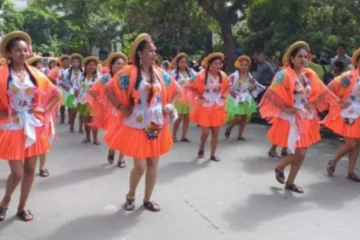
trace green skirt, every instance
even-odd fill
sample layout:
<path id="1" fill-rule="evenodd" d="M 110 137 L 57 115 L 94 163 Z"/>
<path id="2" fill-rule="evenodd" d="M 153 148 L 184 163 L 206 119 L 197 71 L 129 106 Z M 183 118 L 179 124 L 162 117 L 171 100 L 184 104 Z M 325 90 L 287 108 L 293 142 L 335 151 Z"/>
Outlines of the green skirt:
<path id="1" fill-rule="evenodd" d="M 83 104 L 79 103 L 78 106 L 78 111 L 80 115 L 81 116 L 88 117 L 92 116 L 91 113 L 90 105 L 87 103 Z"/>
<path id="2" fill-rule="evenodd" d="M 174 105 L 178 113 L 178 114 L 182 115 L 186 115 L 190 114 L 190 108 L 189 104 L 185 103 L 182 103 L 178 101 L 176 101 Z"/>
<path id="3" fill-rule="evenodd" d="M 252 114 L 256 112 L 257 108 L 257 104 L 255 100 L 252 97 L 250 103 L 250 104 L 247 102 L 240 102 L 239 104 L 235 105 L 235 100 L 231 97 L 230 96 L 227 100 L 226 104 L 227 116 L 227 121 L 232 121 L 237 115 L 242 116 L 247 116 L 247 120 L 250 121 L 251 117 Z"/>
<path id="4" fill-rule="evenodd" d="M 65 106 L 70 109 L 73 109 L 78 107 L 75 105 L 74 104 L 75 97 L 72 93 L 71 95 L 68 95 L 65 101 Z"/>

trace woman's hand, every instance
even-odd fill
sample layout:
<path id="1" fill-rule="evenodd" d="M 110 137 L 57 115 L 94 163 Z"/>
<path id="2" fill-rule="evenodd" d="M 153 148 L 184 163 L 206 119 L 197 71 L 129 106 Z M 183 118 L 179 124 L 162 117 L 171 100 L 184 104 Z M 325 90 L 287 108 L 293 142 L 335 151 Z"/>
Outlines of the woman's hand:
<path id="1" fill-rule="evenodd" d="M 311 103 L 307 102 L 309 103 L 307 103 L 304 105 L 306 110 L 311 111 L 315 108 L 315 104 Z"/>
<path id="2" fill-rule="evenodd" d="M 295 108 L 283 108 L 282 111 L 288 114 L 295 114 L 297 111 L 297 109 Z"/>
<path id="3" fill-rule="evenodd" d="M 125 108 L 125 107 L 120 106 L 118 109 L 122 114 L 123 115 L 126 117 L 128 117 L 132 115 L 133 111 L 134 110 L 130 107 Z"/>
<path id="4" fill-rule="evenodd" d="M 43 115 L 47 112 L 46 111 L 45 108 L 37 106 L 37 107 L 32 108 L 31 111 L 33 113 L 37 113 Z"/>

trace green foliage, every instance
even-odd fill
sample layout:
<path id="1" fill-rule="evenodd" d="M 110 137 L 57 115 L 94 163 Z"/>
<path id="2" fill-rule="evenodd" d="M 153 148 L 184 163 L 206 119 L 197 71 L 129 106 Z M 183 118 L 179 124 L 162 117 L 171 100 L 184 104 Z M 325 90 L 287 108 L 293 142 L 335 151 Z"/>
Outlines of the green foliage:
<path id="1" fill-rule="evenodd" d="M 6 1 L 2 1 L 2 12 L 0 15 L 1 20 L 2 18 L 2 23 L 0 24 L 0 28 L 3 33 L 8 33 L 12 31 L 17 30 L 21 27 L 24 21 L 23 15 L 16 11 L 12 2 L 8 1 L 4 0 Z"/>

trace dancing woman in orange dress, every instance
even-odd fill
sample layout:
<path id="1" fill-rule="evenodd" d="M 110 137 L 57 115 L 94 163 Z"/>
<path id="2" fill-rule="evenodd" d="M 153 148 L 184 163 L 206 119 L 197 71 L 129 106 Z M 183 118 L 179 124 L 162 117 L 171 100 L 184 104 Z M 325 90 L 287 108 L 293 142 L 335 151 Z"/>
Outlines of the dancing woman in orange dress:
<path id="1" fill-rule="evenodd" d="M 333 176 L 337 164 L 344 155 L 349 153 L 348 172 L 347 178 L 356 182 L 360 182 L 360 177 L 355 174 L 354 171 L 359 154 L 360 138 L 360 48 L 353 54 L 352 61 L 354 69 L 344 73 L 331 81 L 328 87 L 335 95 L 339 97 L 339 105 L 330 108 L 328 115 L 323 121 L 323 124 L 328 128 L 337 134 L 343 137 L 345 142 L 342 144 L 336 152 L 334 157 L 328 164 L 327 171 L 330 176 Z"/>
<path id="2" fill-rule="evenodd" d="M 118 112 L 110 103 L 106 97 L 104 92 L 106 85 L 112 77 L 114 77 L 116 73 L 124 69 L 127 63 L 127 56 L 120 52 L 116 52 L 111 54 L 107 59 L 104 67 L 109 68 L 109 73 L 104 74 L 91 88 L 88 92 L 87 97 L 94 116 L 91 125 L 93 127 L 102 129 L 106 130 L 113 125 L 113 121 L 118 120 Z M 118 161 L 118 167 L 122 168 L 126 168 L 126 164 L 123 159 L 124 155 L 120 153 Z M 108 161 L 111 165 L 114 161 L 115 151 L 109 148 Z"/>
<path id="3" fill-rule="evenodd" d="M 169 103 L 173 100 L 176 85 L 170 75 L 155 65 L 156 52 L 156 48 L 151 38 L 148 34 L 140 34 L 131 45 L 130 54 L 130 59 L 133 64 L 116 74 L 112 80 L 108 83 L 105 89 L 105 93 L 111 102 L 122 115 L 122 120 L 112 126 L 107 132 L 104 138 L 110 149 L 118 150 L 125 155 L 134 158 L 134 167 L 131 172 L 130 179 L 130 189 L 127 195 L 124 207 L 126 210 L 131 211 L 135 209 L 135 200 L 136 190 L 141 178 L 146 170 L 145 195 L 143 204 L 146 209 L 156 212 L 160 210 L 160 206 L 151 200 L 152 193 L 155 185 L 158 171 L 158 165 L 159 157 L 169 151 L 173 145 L 172 136 L 170 129 L 169 114 L 174 111 L 174 107 Z"/>
<path id="4" fill-rule="evenodd" d="M 21 190 L 17 216 L 24 221 L 31 221 L 33 217 L 32 213 L 25 207 L 34 181 L 36 163 L 38 156 L 46 153 L 50 148 L 50 142 L 48 129 L 55 126 L 49 126 L 51 118 L 55 119 L 57 104 L 60 103 L 60 94 L 56 87 L 38 70 L 32 66 L 28 66 L 26 62 L 31 48 L 31 37 L 25 33 L 20 31 L 16 31 L 8 34 L 3 38 L 0 48 L 1 53 L 9 59 L 9 65 L 0 66 L 0 158 L 8 161 L 10 168 L 10 174 L 7 181 L 5 194 L 0 203 L 0 221 L 4 220 L 13 193 L 21 180 Z"/>
<path id="5" fill-rule="evenodd" d="M 195 102 L 194 107 L 190 115 L 190 119 L 201 126 L 201 141 L 198 153 L 198 158 L 203 158 L 204 154 L 205 144 L 210 131 L 212 135 L 211 144 L 211 151 L 210 160 L 218 162 L 221 161 L 219 157 L 215 155 L 217 146 L 220 127 L 225 124 L 227 116 L 226 115 L 225 104 L 230 84 L 225 73 L 221 71 L 221 67 L 224 60 L 224 55 L 221 53 L 212 53 L 203 60 L 202 65 L 207 68 L 198 74 L 194 81 L 189 82 L 188 87 L 195 97 L 194 102 Z"/>
<path id="6" fill-rule="evenodd" d="M 287 147 L 291 154 L 284 158 L 275 169 L 276 178 L 279 183 L 284 184 L 285 180 L 284 168 L 291 164 L 290 172 L 286 182 L 285 188 L 294 192 L 303 193 L 303 189 L 294 183 L 296 177 L 306 156 L 308 148 L 320 140 L 320 128 L 316 110 L 322 111 L 329 107 L 337 104 L 337 97 L 329 91 L 319 78 L 315 72 L 310 69 L 305 67 L 307 61 L 309 50 L 308 44 L 304 42 L 297 42 L 290 46 L 283 58 L 285 68 L 277 73 L 271 85 L 265 93 L 260 105 L 260 113 L 265 119 L 269 120 L 272 125 L 268 133 L 268 139 L 272 143 L 282 147 Z"/>

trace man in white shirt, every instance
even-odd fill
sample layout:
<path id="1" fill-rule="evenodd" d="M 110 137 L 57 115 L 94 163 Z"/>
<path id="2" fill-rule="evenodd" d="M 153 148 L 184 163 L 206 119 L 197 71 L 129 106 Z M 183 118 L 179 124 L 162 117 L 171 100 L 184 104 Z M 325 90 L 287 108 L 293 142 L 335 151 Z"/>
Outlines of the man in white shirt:
<path id="1" fill-rule="evenodd" d="M 346 45 L 342 43 L 341 43 L 337 45 L 337 55 L 333 58 L 331 60 L 332 69 L 334 67 L 334 63 L 337 61 L 339 61 L 343 62 L 344 66 L 350 66 L 351 68 L 351 57 L 346 54 Z"/>

